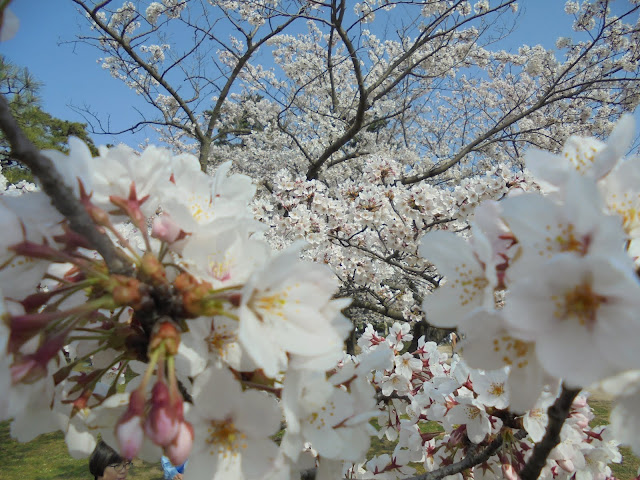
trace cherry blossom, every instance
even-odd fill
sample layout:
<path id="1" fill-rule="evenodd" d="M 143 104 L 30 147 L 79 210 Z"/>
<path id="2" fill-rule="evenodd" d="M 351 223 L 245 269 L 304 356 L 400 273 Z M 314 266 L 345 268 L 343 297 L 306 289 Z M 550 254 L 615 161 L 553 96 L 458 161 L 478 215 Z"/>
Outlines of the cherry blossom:
<path id="1" fill-rule="evenodd" d="M 335 287 L 333 276 L 328 270 L 319 265 L 294 262 L 298 255 L 298 248 L 291 248 L 273 259 L 247 281 L 242 296 L 243 301 L 240 307 L 240 323 L 238 335 L 239 340 L 253 360 L 271 377 L 275 377 L 278 372 L 285 369 L 287 364 L 286 352 L 302 356 L 312 356 L 331 355 L 335 348 L 341 349 L 340 326 L 331 325 L 332 318 L 326 318 L 323 314 L 323 310 L 331 301 L 331 296 Z"/>
<path id="2" fill-rule="evenodd" d="M 194 398 L 200 399 L 188 413 L 188 417 L 195 427 L 195 435 L 202 440 L 195 445 L 189 457 L 190 470 L 200 478 L 229 478 L 239 476 L 243 478 L 263 478 L 264 472 L 270 472 L 277 455 L 277 445 L 268 437 L 278 430 L 280 422 L 280 411 L 274 398 L 260 392 L 252 391 L 242 392 L 240 386 L 228 371 L 218 369 L 214 367 L 198 377 L 194 385 Z"/>
<path id="3" fill-rule="evenodd" d="M 640 295 L 640 285 L 629 267 L 604 257 L 578 259 L 569 254 L 561 254 L 552 260 L 539 266 L 530 278 L 513 283 L 505 308 L 505 319 L 509 326 L 520 338 L 535 342 L 535 350 L 538 360 L 548 372 L 556 374 L 575 386 L 585 386 L 634 366 L 640 366 L 640 359 L 636 358 L 631 338 L 635 335 L 634 329 L 640 326 L 634 313 Z M 620 346 L 613 353 L 610 348 L 611 344 Z"/>
<path id="4" fill-rule="evenodd" d="M 636 158 L 624 159 L 635 129 L 630 112 L 638 105 L 636 27 L 627 23 L 636 9 L 616 18 L 596 2 L 566 3 L 579 35 L 559 39 L 557 53 L 538 45 L 507 52 L 492 44 L 492 35 L 516 19 L 516 2 L 402 2 L 403 15 L 392 14 L 396 2 L 366 0 L 349 10 L 335 2 L 161 2 L 95 6 L 76 0 L 93 29 L 84 41 L 96 43 L 104 66 L 154 107 L 159 117 L 146 119 L 173 150 L 149 146 L 138 152 L 128 146 L 102 147 L 96 158 L 78 138 L 69 140 L 69 153 L 44 151 L 78 200 L 46 190 L 56 205 L 76 203 L 111 247 L 74 230 L 75 215 L 56 213 L 38 187 L 21 184 L 0 195 L 0 216 L 8 233 L 0 246 L 2 299 L 0 378 L 0 418 L 12 418 L 11 432 L 22 441 L 60 428 L 74 457 L 88 454 L 98 433 L 126 454 L 156 461 L 163 452 L 178 463 L 189 457 L 193 478 L 297 478 L 302 470 L 316 468 L 316 478 L 395 478 L 413 475 L 418 464 L 431 471 L 486 453 L 488 457 L 452 472 L 449 478 L 517 478 L 549 424 L 558 420 L 541 412 L 548 404 L 576 396 L 573 389 L 640 366 L 636 351 L 638 282 L 633 261 L 637 231 Z M 629 429 L 638 422 L 634 379 L 618 392 L 611 427 L 591 428 L 592 414 L 585 397 L 574 397 L 557 445 L 543 463 L 542 478 L 605 478 L 611 474 L 607 464 L 619 460 L 616 437 L 638 449 Z M 452 357 L 438 350 L 433 325 L 457 330 L 464 340 Z M 372 434 L 393 442 L 390 452 L 366 461 Z M 174 28 L 197 40 L 192 51 L 166 40 Z M 344 352 L 345 338 L 367 325 L 361 337 Z M 73 368 L 93 358 L 86 373 Z M 139 376 L 121 384 L 128 369 Z M 228 39 L 220 35 L 225 25 L 233 28 Z M 220 50 L 201 53 L 211 41 Z M 59 351 L 67 345 L 72 356 L 67 360 Z M 259 64 L 260 52 L 274 61 Z"/>

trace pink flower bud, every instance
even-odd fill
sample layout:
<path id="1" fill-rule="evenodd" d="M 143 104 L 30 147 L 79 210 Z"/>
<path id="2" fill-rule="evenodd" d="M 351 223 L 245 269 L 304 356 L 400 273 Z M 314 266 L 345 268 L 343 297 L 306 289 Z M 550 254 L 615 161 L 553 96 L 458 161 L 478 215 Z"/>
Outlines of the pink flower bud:
<path id="1" fill-rule="evenodd" d="M 163 214 L 153 220 L 151 236 L 167 243 L 173 243 L 182 237 L 184 233 L 177 223 L 167 214 Z"/>
<path id="2" fill-rule="evenodd" d="M 123 415 L 117 423 L 115 431 L 120 447 L 121 454 L 127 458 L 132 458 L 136 456 L 141 447 L 144 440 L 144 432 L 142 424 L 145 406 L 145 396 L 143 390 L 138 389 L 131 393 L 128 409 Z"/>
<path id="3" fill-rule="evenodd" d="M 509 480 L 519 480 L 519 477 L 514 468 L 511 464 L 507 463 L 503 463 L 501 467 L 503 476 L 504 479 Z"/>
<path id="4" fill-rule="evenodd" d="M 141 448 L 144 440 L 144 432 L 142 426 L 142 418 L 138 416 L 134 416 L 125 421 L 121 421 L 117 424 L 115 433 L 119 443 L 121 455 L 127 458 L 132 458 L 136 456 Z"/>
<path id="5" fill-rule="evenodd" d="M 150 413 L 145 421 L 144 428 L 147 435 L 155 443 L 159 445 L 164 446 L 173 441 L 178 432 L 179 424 L 177 420 L 169 408 L 154 408 Z"/>
<path id="6" fill-rule="evenodd" d="M 587 406 L 587 398 L 584 396 L 580 395 L 576 397 L 572 403 L 572 409 L 579 409 L 583 408 Z"/>
<path id="7" fill-rule="evenodd" d="M 570 418 L 575 422 L 576 427 L 580 428 L 581 429 L 585 429 L 588 427 L 590 419 L 581 413 L 576 413 L 574 412 L 571 416 Z"/>
<path id="8" fill-rule="evenodd" d="M 557 463 L 559 467 L 568 473 L 574 473 L 575 471 L 575 467 L 573 463 L 570 459 L 564 459 L 560 460 L 556 460 Z"/>
<path id="9" fill-rule="evenodd" d="M 180 465 L 186 461 L 190 453 L 193 444 L 194 436 L 194 431 L 192 425 L 189 423 L 184 421 L 180 423 L 179 430 L 173 442 L 167 446 L 164 450 L 165 455 L 169 458 L 174 465 Z"/>
<path id="10" fill-rule="evenodd" d="M 171 443 L 175 438 L 178 433 L 180 425 L 180 420 L 175 405 L 171 405 L 168 386 L 162 381 L 158 381 L 154 386 L 152 392 L 152 406 L 144 424 L 144 429 L 148 437 L 155 443 L 161 446 L 165 446 Z"/>
<path id="11" fill-rule="evenodd" d="M 126 416 L 143 416 L 145 408 L 146 401 L 144 391 L 139 388 L 131 393 L 130 397 L 130 401 L 128 410 L 123 417 Z"/>

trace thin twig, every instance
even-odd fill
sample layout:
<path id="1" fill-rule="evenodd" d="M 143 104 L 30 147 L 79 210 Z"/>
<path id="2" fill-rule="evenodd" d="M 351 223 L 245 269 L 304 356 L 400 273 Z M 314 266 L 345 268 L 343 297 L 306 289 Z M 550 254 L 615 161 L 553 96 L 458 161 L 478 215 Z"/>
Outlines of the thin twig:
<path id="1" fill-rule="evenodd" d="M 4 133 L 11 148 L 11 157 L 24 163 L 39 180 L 42 189 L 49 197 L 53 205 L 62 215 L 68 219 L 71 229 L 86 238 L 90 243 L 102 256 L 110 272 L 115 273 L 127 273 L 131 267 L 125 263 L 109 238 L 97 230 L 89 215 L 55 168 L 52 161 L 41 153 L 26 136 L 20 128 L 11 113 L 8 103 L 4 97 L 0 95 L 0 128 Z"/>

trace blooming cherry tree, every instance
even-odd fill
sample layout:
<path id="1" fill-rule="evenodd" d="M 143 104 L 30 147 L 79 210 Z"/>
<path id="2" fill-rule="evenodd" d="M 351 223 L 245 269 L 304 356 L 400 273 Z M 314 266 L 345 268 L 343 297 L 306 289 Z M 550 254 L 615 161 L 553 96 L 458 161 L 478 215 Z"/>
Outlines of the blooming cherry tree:
<path id="1" fill-rule="evenodd" d="M 515 2 L 360 2 L 351 10 L 346 2 L 190 2 L 175 0 L 118 6 L 74 0 L 90 21 L 92 41 L 105 53 L 104 65 L 156 108 L 164 124 L 163 137 L 173 148 L 102 147 L 95 158 L 80 140 L 71 139 L 68 154 L 34 149 L 0 100 L 0 126 L 11 146 L 11 157 L 26 163 L 38 179 L 38 186 L 0 194 L 0 220 L 8 233 L 1 242 L 0 420 L 11 420 L 12 435 L 25 442 L 44 432 L 62 429 L 73 456 L 89 455 L 98 433 L 128 457 L 189 459 L 193 478 L 410 478 L 422 467 L 428 478 L 611 478 L 609 463 L 619 461 L 618 440 L 637 448 L 632 427 L 637 424 L 637 299 L 637 157 L 624 159 L 636 128 L 631 116 L 618 117 L 638 104 L 637 26 L 628 22 L 640 7 L 633 3 L 622 16 L 612 16 L 606 0 L 566 4 L 579 36 L 558 40 L 559 56 L 538 46 L 524 46 L 517 54 L 490 48 L 491 23 L 518 10 Z M 617 397 L 610 426 L 590 427 L 593 416 L 582 390 L 599 380 L 613 386 Z M 461 348 L 450 357 L 417 328 L 429 324 L 463 334 Z M 187 73 L 211 40 L 219 42 L 214 63 L 220 82 Z M 401 8 L 419 15 L 387 39 L 376 24 Z M 195 34 L 190 51 L 155 40 L 180 25 Z M 366 459 L 372 435 L 394 443 L 387 453 Z M 232 23 L 239 34 L 223 41 L 217 34 L 218 19 Z M 190 80 L 183 89 L 174 88 L 173 66 L 179 64 Z M 275 67 L 257 65 L 255 55 L 269 48 Z M 343 351 L 355 324 L 364 332 Z M 82 373 L 74 367 L 92 358 L 92 367 Z M 305 18 L 307 29 L 289 30 Z M 608 142 L 593 138 L 611 132 Z"/>

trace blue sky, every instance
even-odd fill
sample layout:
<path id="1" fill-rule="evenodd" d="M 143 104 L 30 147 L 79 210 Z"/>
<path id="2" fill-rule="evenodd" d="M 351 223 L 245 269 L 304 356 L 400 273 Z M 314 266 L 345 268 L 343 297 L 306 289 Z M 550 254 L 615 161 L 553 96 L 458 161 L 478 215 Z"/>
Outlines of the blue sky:
<path id="1" fill-rule="evenodd" d="M 73 41 L 84 20 L 77 11 L 76 5 L 68 0 L 13 0 L 11 7 L 20 20 L 20 27 L 15 38 L 0 44 L 0 54 L 4 55 L 14 64 L 28 68 L 43 85 L 41 95 L 45 110 L 53 115 L 67 120 L 84 121 L 80 115 L 72 110 L 70 105 L 88 105 L 106 119 L 110 115 L 112 126 L 125 128 L 134 117 L 131 105 L 145 106 L 143 101 L 131 90 L 104 70 L 98 62 L 99 52 L 88 45 L 65 43 Z M 118 140 L 105 136 L 93 136 L 99 144 L 121 141 L 135 146 L 137 140 L 123 135 Z"/>
<path id="2" fill-rule="evenodd" d="M 98 61 L 99 51 L 82 43 L 72 43 L 84 22 L 71 0 L 13 0 L 11 8 L 21 21 L 20 28 L 15 38 L 0 44 L 0 54 L 5 55 L 12 63 L 26 67 L 44 84 L 41 94 L 45 110 L 58 117 L 69 120 L 84 121 L 69 105 L 89 106 L 91 110 L 97 112 L 103 121 L 109 120 L 112 130 L 123 129 L 140 119 L 133 107 L 144 111 L 148 108 L 143 100 L 121 82 L 102 69 Z M 516 49 L 523 44 L 553 46 L 557 36 L 571 36 L 571 18 L 564 13 L 564 0 L 521 0 L 520 5 L 520 16 L 516 30 L 508 42 L 500 46 Z M 97 144 L 124 142 L 135 147 L 147 137 L 153 138 L 153 132 L 149 131 L 135 135 L 125 134 L 115 137 L 101 135 L 93 137 Z M 618 0 L 612 4 L 613 10 L 621 10 L 629 4 L 628 0 Z M 114 5 L 123 2 L 115 0 Z"/>

